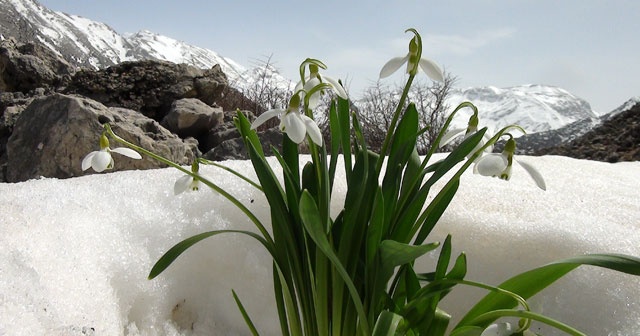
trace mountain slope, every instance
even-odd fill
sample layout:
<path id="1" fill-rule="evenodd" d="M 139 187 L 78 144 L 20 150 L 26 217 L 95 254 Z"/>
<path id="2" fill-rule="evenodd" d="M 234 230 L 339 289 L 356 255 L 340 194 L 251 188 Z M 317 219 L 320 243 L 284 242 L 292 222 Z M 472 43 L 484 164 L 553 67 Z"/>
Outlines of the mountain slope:
<path id="1" fill-rule="evenodd" d="M 533 133 L 556 129 L 577 121 L 589 118 L 597 118 L 589 103 L 558 87 L 539 85 L 524 85 L 507 88 L 485 87 L 478 87 L 463 89 L 454 89 L 446 103 L 453 107 L 464 101 L 470 101 L 478 108 L 481 126 L 489 126 L 491 131 L 496 131 L 508 125 L 516 124 L 524 127 L 527 133 Z M 456 126 L 466 126 L 467 118 L 456 118 Z"/>

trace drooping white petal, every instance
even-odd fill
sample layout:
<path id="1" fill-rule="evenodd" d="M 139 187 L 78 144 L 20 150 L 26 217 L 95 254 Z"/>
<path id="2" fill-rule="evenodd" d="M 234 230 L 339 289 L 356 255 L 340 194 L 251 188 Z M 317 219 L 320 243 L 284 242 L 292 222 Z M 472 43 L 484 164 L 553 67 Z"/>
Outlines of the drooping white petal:
<path id="1" fill-rule="evenodd" d="M 174 185 L 174 195 L 177 195 L 184 192 L 185 191 L 190 187 L 193 181 L 193 177 L 189 175 L 185 175 L 177 179 Z"/>
<path id="2" fill-rule="evenodd" d="M 300 113 L 296 112 L 289 112 L 283 117 L 282 124 L 284 131 L 289 137 L 292 141 L 299 144 L 304 140 L 306 133 L 306 126 L 304 122 L 301 117 Z"/>
<path id="3" fill-rule="evenodd" d="M 121 147 L 117 147 L 119 148 L 110 149 L 111 152 L 113 152 L 135 159 L 142 159 L 141 155 L 137 152 L 136 151 L 129 148 Z"/>
<path id="4" fill-rule="evenodd" d="M 502 322 L 504 323 L 499 323 L 493 324 L 488 327 L 482 332 L 481 336 L 511 336 L 516 330 L 516 328 L 509 323 L 507 322 Z"/>
<path id="5" fill-rule="evenodd" d="M 344 99 L 348 99 L 348 97 L 347 93 L 337 80 L 327 76 L 322 76 L 322 80 L 328 82 L 333 88 L 335 93 L 339 96 Z"/>
<path id="6" fill-rule="evenodd" d="M 422 58 L 419 62 L 420 68 L 426 73 L 428 77 L 435 81 L 442 82 L 444 81 L 444 76 L 442 71 L 438 65 L 434 62 L 428 59 L 424 58 Z"/>
<path id="7" fill-rule="evenodd" d="M 482 157 L 476 161 L 473 171 L 478 174 L 485 176 L 499 176 L 506 169 L 508 164 L 508 160 L 501 154 L 496 153 L 492 153 Z"/>
<path id="8" fill-rule="evenodd" d="M 91 167 L 92 165 L 93 158 L 98 151 L 93 151 L 86 155 L 82 161 L 82 170 L 84 171 Z"/>
<path id="9" fill-rule="evenodd" d="M 106 150 L 101 150 L 96 152 L 92 159 L 91 163 L 91 167 L 97 172 L 101 172 L 109 168 L 113 168 L 113 160 L 111 154 Z"/>
<path id="10" fill-rule="evenodd" d="M 405 55 L 407 56 L 401 57 L 397 57 L 393 58 L 386 63 L 383 67 L 380 72 L 379 78 L 385 78 L 389 76 L 398 70 L 401 66 L 407 62 L 409 58 L 409 54 Z"/>
<path id="11" fill-rule="evenodd" d="M 304 122 L 306 127 L 306 131 L 309 135 L 312 141 L 319 146 L 322 146 L 323 140 L 321 132 L 318 126 L 314 120 L 305 115 L 300 116 Z"/>
<path id="12" fill-rule="evenodd" d="M 543 190 L 546 190 L 546 184 L 543 177 L 542 176 L 536 168 L 529 164 L 525 162 L 519 161 L 517 159 L 516 163 L 517 161 L 528 173 L 533 179 L 538 187 Z"/>
<path id="13" fill-rule="evenodd" d="M 282 109 L 274 109 L 265 112 L 260 115 L 255 119 L 251 125 L 252 130 L 257 128 L 265 122 L 270 119 L 285 113 L 286 111 Z"/>
<path id="14" fill-rule="evenodd" d="M 442 138 L 440 143 L 440 147 L 443 147 L 449 143 L 455 138 L 461 134 L 462 134 L 462 132 L 466 131 L 466 128 L 456 128 L 448 131 Z"/>

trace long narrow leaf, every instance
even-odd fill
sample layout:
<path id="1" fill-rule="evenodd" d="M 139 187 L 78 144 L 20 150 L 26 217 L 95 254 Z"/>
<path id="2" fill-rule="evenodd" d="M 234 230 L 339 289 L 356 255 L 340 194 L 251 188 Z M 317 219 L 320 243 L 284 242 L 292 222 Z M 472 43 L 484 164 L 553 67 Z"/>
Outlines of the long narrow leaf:
<path id="1" fill-rule="evenodd" d="M 373 336 L 395 336 L 401 321 L 402 321 L 402 316 L 392 312 L 386 310 L 382 311 L 377 320 L 373 332 Z"/>
<path id="2" fill-rule="evenodd" d="M 535 269 L 522 273 L 511 278 L 497 287 L 518 294 L 523 298 L 527 299 L 544 289 L 574 269 L 582 265 L 588 265 L 597 266 L 633 275 L 640 275 L 640 258 L 625 255 L 613 254 L 594 254 L 575 257 L 557 261 Z M 513 299 L 498 293 L 492 292 L 479 301 L 462 319 L 459 323 L 457 327 L 468 325 L 473 325 L 485 327 L 493 321 L 486 320 L 481 323 L 471 323 L 477 317 L 488 312 L 500 309 L 509 309 L 515 307 L 518 303 Z"/>
<path id="3" fill-rule="evenodd" d="M 336 270 L 342 278 L 352 298 L 353 303 L 356 307 L 361 327 L 365 334 L 370 334 L 370 328 L 368 322 L 360 296 L 354 285 L 352 280 L 330 244 L 324 231 L 324 225 L 320 218 L 318 208 L 311 195 L 305 190 L 302 194 L 300 202 L 300 215 L 307 231 L 312 239 L 332 263 Z"/>
<path id="4" fill-rule="evenodd" d="M 232 294 L 235 301 L 247 325 L 251 332 L 253 336 L 258 336 L 259 334 L 253 322 L 252 321 L 234 290 L 232 290 Z"/>
<path id="5" fill-rule="evenodd" d="M 153 279 L 161 273 L 174 262 L 177 257 L 178 257 L 189 248 L 202 240 L 212 236 L 224 233 L 238 233 L 247 235 L 259 241 L 271 254 L 273 256 L 273 247 L 269 245 L 264 238 L 253 232 L 241 230 L 218 230 L 201 233 L 188 238 L 175 245 L 168 251 L 155 263 L 147 279 Z"/>

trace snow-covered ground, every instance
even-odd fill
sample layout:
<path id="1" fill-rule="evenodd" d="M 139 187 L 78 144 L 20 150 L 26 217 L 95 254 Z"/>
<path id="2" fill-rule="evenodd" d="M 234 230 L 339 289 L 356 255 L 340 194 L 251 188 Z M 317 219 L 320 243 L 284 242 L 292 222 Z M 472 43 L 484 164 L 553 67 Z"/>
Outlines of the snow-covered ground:
<path id="1" fill-rule="evenodd" d="M 270 259 L 258 244 L 243 236 L 229 235 L 210 238 L 185 253 L 164 273 L 152 282 L 146 279 L 151 266 L 163 253 L 180 240 L 196 233 L 223 228 L 251 228 L 251 224 L 220 196 L 208 190 L 173 196 L 173 183 L 182 173 L 172 169 L 101 174 L 63 180 L 44 179 L 12 184 L 0 184 L 0 335 L 249 335 L 232 299 L 231 288 L 236 290 L 263 335 L 278 335 L 278 326 L 271 292 Z M 452 233 L 454 248 L 468 252 L 470 279 L 497 284 L 511 275 L 562 258 L 585 253 L 615 252 L 640 256 L 640 162 L 612 164 L 549 156 L 521 158 L 537 167 L 547 179 L 547 192 L 539 190 L 521 168 L 516 168 L 511 182 L 468 174 L 463 176 L 460 190 L 429 241 L 442 240 L 447 233 Z M 534 309 L 573 325 L 589 335 L 636 335 L 640 329 L 640 278 L 592 267 L 582 267 L 537 296 L 532 303 Z M 268 219 L 268 209 L 260 193 L 223 171 L 212 167 L 202 167 L 201 171 L 232 192 L 262 219 Z M 455 317 L 484 293 L 474 290 L 462 290 L 451 295 L 444 305 Z M 253 176 L 248 161 L 227 161 L 227 165 Z M 335 211 L 339 208 L 345 189 L 344 184 L 336 183 Z M 432 255 L 419 262 L 424 265 L 434 264 Z M 553 330 L 545 335 L 560 335 Z"/>

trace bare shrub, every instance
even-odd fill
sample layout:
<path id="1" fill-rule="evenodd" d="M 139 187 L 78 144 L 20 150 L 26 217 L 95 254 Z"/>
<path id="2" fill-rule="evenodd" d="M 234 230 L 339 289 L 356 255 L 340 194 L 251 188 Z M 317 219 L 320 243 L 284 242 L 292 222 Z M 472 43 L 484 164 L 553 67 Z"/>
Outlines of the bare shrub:
<path id="1" fill-rule="evenodd" d="M 279 74 L 279 70 L 275 67 L 271 55 L 262 59 L 256 60 L 254 66 L 229 85 L 223 95 L 222 102 L 218 103 L 226 110 L 233 110 L 238 109 L 252 111 L 257 116 L 268 110 L 275 109 L 287 109 L 288 102 L 293 93 L 293 86 L 291 81 L 285 80 Z M 261 126 L 261 130 L 273 127 L 278 124 L 278 120 L 272 119 Z"/>
<path id="2" fill-rule="evenodd" d="M 457 79 L 446 72 L 442 83 L 434 82 L 415 81 L 408 94 L 407 102 L 414 102 L 419 113 L 419 127 L 427 129 L 418 139 L 417 149 L 420 154 L 424 154 L 436 138 L 446 119 L 450 109 L 445 102 L 456 80 Z M 364 135 L 370 148 L 378 153 L 381 148 L 393 115 L 401 97 L 403 87 L 399 85 L 386 85 L 379 82 L 365 90 L 362 98 L 356 102 L 358 116 L 362 125 Z"/>

